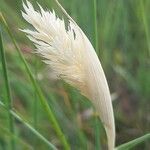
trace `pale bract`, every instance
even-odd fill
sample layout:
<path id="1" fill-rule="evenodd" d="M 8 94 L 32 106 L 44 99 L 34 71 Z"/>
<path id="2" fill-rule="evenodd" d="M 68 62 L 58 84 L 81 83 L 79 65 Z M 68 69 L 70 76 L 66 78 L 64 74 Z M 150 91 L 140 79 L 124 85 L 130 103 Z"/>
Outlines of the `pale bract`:
<path id="1" fill-rule="evenodd" d="M 36 52 L 40 54 L 43 58 L 44 62 L 49 65 L 58 79 L 62 79 L 76 88 L 84 95 L 91 100 L 97 111 L 106 131 L 108 142 L 108 146 L 109 150 L 113 150 L 115 145 L 115 130 L 114 117 L 111 99 L 109 90 L 108 86 L 102 67 L 93 47 L 88 39 L 83 32 L 75 22 L 69 21 L 67 29 L 65 26 L 64 20 L 57 17 L 54 11 L 46 11 L 39 5 L 41 11 L 36 11 L 28 0 L 26 6 L 23 2 L 23 5 L 25 12 L 22 12 L 22 15 L 25 20 L 33 26 L 33 30 L 26 29 L 21 31 L 26 33 L 29 39 L 33 42 L 36 47 Z"/>

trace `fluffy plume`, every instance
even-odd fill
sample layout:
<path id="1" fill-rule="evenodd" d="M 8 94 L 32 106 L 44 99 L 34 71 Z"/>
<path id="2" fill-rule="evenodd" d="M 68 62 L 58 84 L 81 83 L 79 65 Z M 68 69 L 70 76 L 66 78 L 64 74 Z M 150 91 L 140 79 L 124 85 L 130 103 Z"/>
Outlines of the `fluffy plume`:
<path id="1" fill-rule="evenodd" d="M 55 12 L 46 11 L 39 5 L 41 11 L 35 11 L 31 3 L 27 1 L 27 5 L 23 4 L 25 12 L 22 13 L 23 18 L 34 27 L 34 30 L 27 29 L 22 31 L 26 33 L 29 39 L 33 42 L 36 47 L 36 52 L 40 54 L 43 58 L 45 63 L 51 66 L 58 79 L 62 79 L 73 86 L 80 90 L 80 92 L 91 100 L 97 111 L 103 124 L 106 131 L 108 142 L 108 146 L 109 150 L 113 150 L 115 145 L 115 130 L 114 117 L 111 99 L 109 90 L 108 86 L 102 67 L 93 47 L 90 42 L 81 29 L 77 25 L 74 21 L 69 21 L 67 29 L 65 28 L 65 24 L 63 19 L 58 18 L 55 14 Z"/>

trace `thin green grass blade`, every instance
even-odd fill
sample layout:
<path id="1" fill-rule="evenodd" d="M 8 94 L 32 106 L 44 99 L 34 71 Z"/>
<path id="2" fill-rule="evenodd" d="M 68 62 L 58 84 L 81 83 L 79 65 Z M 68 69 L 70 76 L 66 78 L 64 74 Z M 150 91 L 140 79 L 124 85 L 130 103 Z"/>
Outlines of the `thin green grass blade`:
<path id="1" fill-rule="evenodd" d="M 27 122 L 26 120 L 17 113 L 14 111 L 16 110 L 8 109 L 7 108 L 4 103 L 3 104 L 0 100 L 0 105 L 6 110 L 7 110 L 9 114 L 19 121 L 25 126 L 35 135 L 42 141 L 48 145 L 52 150 L 57 150 L 57 148 L 51 143 L 42 135 L 28 123 Z"/>
<path id="2" fill-rule="evenodd" d="M 94 21 L 94 37 L 93 35 L 94 39 L 94 46 L 98 56 L 99 56 L 98 41 L 98 29 L 97 25 L 98 27 L 97 22 L 97 0 L 93 0 L 93 7 Z M 96 150 L 100 150 L 101 149 L 100 142 L 100 129 L 98 121 L 98 117 L 96 115 L 95 117 L 95 148 Z"/>
<path id="3" fill-rule="evenodd" d="M 47 101 L 44 96 L 33 75 L 23 55 L 22 54 L 20 49 L 14 37 L 11 32 L 7 23 L 2 14 L 0 14 L 0 20 L 4 26 L 10 37 L 18 53 L 20 58 L 22 61 L 29 76 L 33 86 L 34 87 L 36 91 L 40 101 L 47 115 L 50 122 L 50 123 L 58 136 L 62 144 L 66 150 L 69 150 L 70 148 L 70 147 L 65 137 L 65 136 L 62 131 L 54 115 L 47 102 Z"/>
<path id="4" fill-rule="evenodd" d="M 149 32 L 147 19 L 145 11 L 144 2 L 143 0 L 140 0 L 141 14 L 144 27 L 147 44 L 148 50 L 149 57 L 150 55 L 150 37 Z"/>
<path id="5" fill-rule="evenodd" d="M 0 50 L 2 65 L 3 72 L 5 85 L 6 91 L 6 105 L 8 109 L 11 109 L 12 107 L 12 100 L 10 90 L 10 86 L 8 77 L 7 68 L 6 62 L 5 55 L 3 47 L 2 36 L 0 31 Z M 12 134 L 14 134 L 15 130 L 14 132 L 14 121 L 12 115 L 11 116 L 8 112 L 8 123 L 9 129 Z M 10 144 L 12 150 L 15 150 L 15 140 L 13 139 L 11 139 Z"/>
<path id="6" fill-rule="evenodd" d="M 0 131 L 6 135 L 7 136 L 12 138 L 16 140 L 22 145 L 25 146 L 23 147 L 29 150 L 33 150 L 33 147 L 24 141 L 19 137 L 15 135 L 12 134 L 8 129 L 1 125 L 0 126 Z M 17 144 L 18 144 L 18 143 L 17 142 Z"/>
<path id="7" fill-rule="evenodd" d="M 95 115 L 95 123 L 94 121 L 95 125 L 95 150 L 101 150 L 100 137 L 100 131 L 99 120 L 98 116 Z"/>
<path id="8" fill-rule="evenodd" d="M 147 134 L 143 136 L 138 138 L 126 143 L 119 146 L 114 150 L 129 150 L 134 147 L 138 145 L 139 144 L 140 144 L 149 139 L 150 141 L 150 133 Z"/>
<path id="9" fill-rule="evenodd" d="M 93 0 L 94 12 L 94 37 L 95 49 L 97 53 L 98 57 L 99 56 L 99 52 L 98 41 L 98 30 L 97 17 L 97 0 Z"/>
<path id="10" fill-rule="evenodd" d="M 36 89 L 34 92 L 34 96 L 33 109 L 33 124 L 35 128 L 37 128 L 37 124 L 38 114 L 38 96 L 36 92 Z M 38 63 L 36 57 L 34 61 L 35 65 L 35 71 L 34 72 L 36 80 L 37 78 L 37 73 Z"/>
<path id="11" fill-rule="evenodd" d="M 38 130 L 38 96 L 36 92 L 36 90 L 34 90 L 34 99 L 32 104 L 33 108 L 33 124 L 34 128 Z M 38 63 L 36 58 L 34 56 L 34 62 L 35 66 L 34 73 L 36 80 L 37 78 L 37 73 Z M 36 150 L 37 146 L 37 142 L 36 139 L 37 138 L 33 139 L 34 143 L 34 147 Z"/>

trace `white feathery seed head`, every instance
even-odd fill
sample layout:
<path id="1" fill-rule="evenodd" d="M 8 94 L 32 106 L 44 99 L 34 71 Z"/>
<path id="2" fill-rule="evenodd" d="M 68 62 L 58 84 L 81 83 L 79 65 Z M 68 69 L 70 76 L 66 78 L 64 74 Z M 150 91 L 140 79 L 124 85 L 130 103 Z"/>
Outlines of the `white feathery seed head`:
<path id="1" fill-rule="evenodd" d="M 29 39 L 33 42 L 36 47 L 36 52 L 40 54 L 43 58 L 43 61 L 50 66 L 56 75 L 58 79 L 62 79 L 66 82 L 80 90 L 81 93 L 91 100 L 97 111 L 106 131 L 108 142 L 108 149 L 113 150 L 115 145 L 115 128 L 114 117 L 111 98 L 107 82 L 100 62 L 97 56 L 93 47 L 88 39 L 83 32 L 79 27 L 74 21 L 69 20 L 68 26 L 66 29 L 65 25 L 64 20 L 57 17 L 54 11 L 46 11 L 38 4 L 41 10 L 36 12 L 32 5 L 28 0 L 25 5 L 23 2 L 23 7 L 25 12 L 22 12 L 22 15 L 25 20 L 33 26 L 34 30 L 24 29 L 26 30 L 21 30 L 26 33 Z"/>

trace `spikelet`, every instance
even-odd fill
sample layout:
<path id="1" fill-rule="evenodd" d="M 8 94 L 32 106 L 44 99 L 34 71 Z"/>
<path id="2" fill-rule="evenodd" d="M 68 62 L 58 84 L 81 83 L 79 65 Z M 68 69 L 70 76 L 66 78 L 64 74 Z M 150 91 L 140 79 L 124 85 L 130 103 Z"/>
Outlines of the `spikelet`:
<path id="1" fill-rule="evenodd" d="M 114 117 L 111 99 L 109 90 L 107 82 L 100 62 L 97 56 L 93 47 L 88 39 L 83 32 L 75 22 L 70 20 L 69 21 L 67 29 L 65 28 L 65 24 L 63 19 L 58 18 L 55 14 L 55 12 L 45 11 L 39 4 L 40 12 L 34 10 L 34 9 L 30 2 L 27 1 L 27 5 L 23 4 L 25 12 L 22 13 L 23 18 L 34 27 L 34 30 L 27 29 L 22 31 L 26 33 L 29 39 L 33 42 L 36 47 L 36 52 L 40 54 L 43 58 L 45 63 L 51 66 L 52 69 L 56 75 L 58 79 L 62 79 L 66 82 L 79 89 L 81 93 L 91 100 L 97 111 L 106 131 L 108 142 L 108 149 L 113 150 L 115 145 L 115 128 Z"/>

